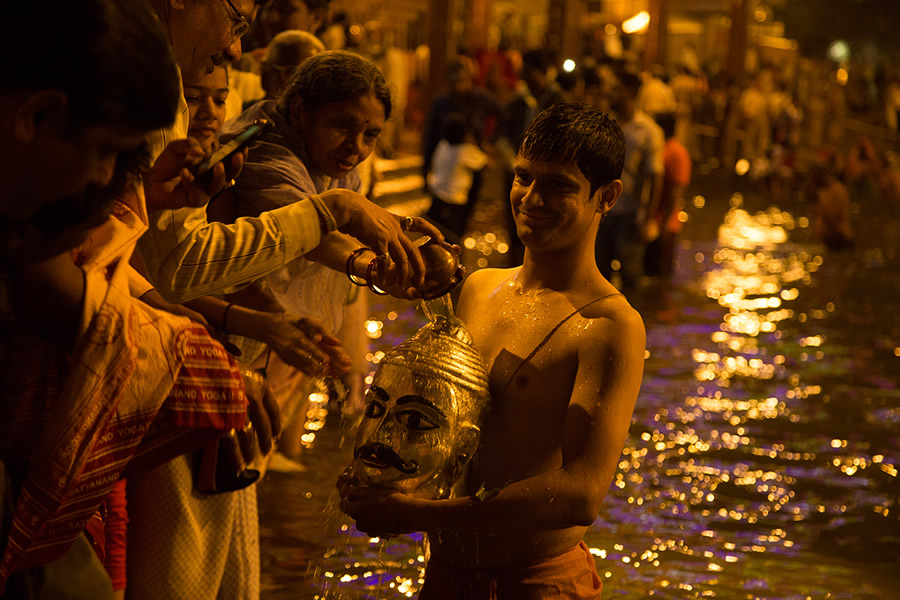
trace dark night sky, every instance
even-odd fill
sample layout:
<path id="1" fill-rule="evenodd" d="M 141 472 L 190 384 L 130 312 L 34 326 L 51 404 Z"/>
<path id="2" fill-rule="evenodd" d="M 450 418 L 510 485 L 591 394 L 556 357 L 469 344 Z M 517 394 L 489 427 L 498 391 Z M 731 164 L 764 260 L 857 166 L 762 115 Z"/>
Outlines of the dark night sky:
<path id="1" fill-rule="evenodd" d="M 797 39 L 806 54 L 823 54 L 830 43 L 838 39 L 845 39 L 851 46 L 851 51 L 858 54 L 865 44 L 886 55 L 900 56 L 900 0 L 768 0 L 775 17 L 785 23 L 785 37 Z"/>

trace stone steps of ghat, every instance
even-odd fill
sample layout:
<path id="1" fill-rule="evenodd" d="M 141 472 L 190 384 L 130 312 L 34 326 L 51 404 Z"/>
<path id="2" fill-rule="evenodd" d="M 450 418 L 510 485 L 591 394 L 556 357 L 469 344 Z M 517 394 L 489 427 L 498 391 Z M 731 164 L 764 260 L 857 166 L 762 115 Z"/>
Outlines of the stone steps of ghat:
<path id="1" fill-rule="evenodd" d="M 390 158 L 376 157 L 374 163 L 375 171 L 379 174 L 372 193 L 375 202 L 394 213 L 403 215 L 416 216 L 423 214 L 429 208 L 431 201 L 425 187 L 425 181 L 422 172 L 422 156 L 411 155 L 400 155 Z"/>

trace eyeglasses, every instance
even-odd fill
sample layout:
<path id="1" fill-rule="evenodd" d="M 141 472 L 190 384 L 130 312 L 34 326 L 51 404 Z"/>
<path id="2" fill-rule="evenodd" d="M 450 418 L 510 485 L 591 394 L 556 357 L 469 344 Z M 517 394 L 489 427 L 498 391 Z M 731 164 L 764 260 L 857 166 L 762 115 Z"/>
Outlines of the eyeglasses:
<path id="1" fill-rule="evenodd" d="M 231 0 L 225 0 L 233 14 L 232 16 L 236 22 L 232 26 L 232 39 L 235 40 L 243 36 L 250 28 L 251 24 L 235 6 Z"/>

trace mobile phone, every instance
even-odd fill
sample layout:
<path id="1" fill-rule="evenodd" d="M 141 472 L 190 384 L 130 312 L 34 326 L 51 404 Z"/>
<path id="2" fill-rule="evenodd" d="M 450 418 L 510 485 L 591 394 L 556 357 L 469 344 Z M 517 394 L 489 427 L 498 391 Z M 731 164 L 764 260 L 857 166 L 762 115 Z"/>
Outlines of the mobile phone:
<path id="1" fill-rule="evenodd" d="M 246 128 L 204 160 L 197 168 L 195 172 L 196 176 L 202 176 L 212 169 L 218 163 L 228 159 L 236 153 L 240 151 L 261 134 L 269 125 L 270 121 L 266 119 L 258 119 L 246 127 Z"/>

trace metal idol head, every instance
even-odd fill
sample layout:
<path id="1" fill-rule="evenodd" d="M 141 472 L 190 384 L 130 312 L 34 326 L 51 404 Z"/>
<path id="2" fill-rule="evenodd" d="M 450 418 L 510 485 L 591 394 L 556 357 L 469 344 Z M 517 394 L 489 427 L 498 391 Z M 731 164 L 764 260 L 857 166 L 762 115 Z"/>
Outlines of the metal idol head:
<path id="1" fill-rule="evenodd" d="M 381 361 L 366 396 L 364 416 L 357 433 L 350 473 L 361 484 L 391 488 L 429 498 L 446 498 L 477 447 L 480 431 L 479 426 L 488 406 L 488 375 L 483 361 L 462 323 L 453 317 L 432 314 L 434 320 L 423 327 L 411 338 L 390 350 Z"/>

